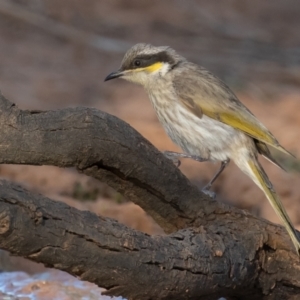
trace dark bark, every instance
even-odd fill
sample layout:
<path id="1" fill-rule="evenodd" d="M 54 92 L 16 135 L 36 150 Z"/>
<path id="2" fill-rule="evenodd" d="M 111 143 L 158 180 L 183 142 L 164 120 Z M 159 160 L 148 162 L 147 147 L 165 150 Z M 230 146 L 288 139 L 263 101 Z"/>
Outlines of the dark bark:
<path id="1" fill-rule="evenodd" d="M 94 109 L 80 108 L 43 112 L 22 111 L 1 96 L 0 103 L 0 120 L 1 124 L 0 143 L 0 163 L 40 165 L 44 164 L 62 167 L 75 167 L 81 172 L 106 182 L 131 200 L 145 209 L 162 227 L 170 235 L 166 236 L 151 236 L 132 230 L 112 220 L 101 218 L 89 212 L 80 212 L 62 203 L 52 201 L 44 197 L 31 194 L 19 187 L 1 180 L 0 197 L 0 247 L 14 254 L 63 270 L 106 288 L 109 295 L 121 295 L 130 299 L 215 299 L 220 296 L 235 297 L 243 299 L 287 299 L 300 293 L 300 262 L 284 229 L 248 213 L 211 200 L 190 183 L 173 164 L 132 128 L 119 119 Z"/>

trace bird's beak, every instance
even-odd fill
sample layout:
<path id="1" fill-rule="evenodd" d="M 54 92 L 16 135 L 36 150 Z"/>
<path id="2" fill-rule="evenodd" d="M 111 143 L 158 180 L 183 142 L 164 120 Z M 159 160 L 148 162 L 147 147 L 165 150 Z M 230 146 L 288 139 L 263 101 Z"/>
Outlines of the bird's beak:
<path id="1" fill-rule="evenodd" d="M 118 71 L 110 73 L 105 79 L 104 81 L 106 81 L 114 79 L 120 77 L 124 75 L 124 72 L 119 70 Z"/>

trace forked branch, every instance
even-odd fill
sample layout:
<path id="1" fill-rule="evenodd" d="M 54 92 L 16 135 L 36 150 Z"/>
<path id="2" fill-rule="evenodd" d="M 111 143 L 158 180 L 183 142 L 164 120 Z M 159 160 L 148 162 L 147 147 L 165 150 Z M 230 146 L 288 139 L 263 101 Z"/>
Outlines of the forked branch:
<path id="1" fill-rule="evenodd" d="M 245 299 L 287 299 L 300 293 L 300 262 L 284 229 L 240 210 L 209 199 L 188 181 L 175 166 L 130 126 L 117 118 L 98 110 L 86 108 L 71 108 L 62 110 L 41 112 L 23 111 L 1 96 L 0 101 L 0 163 L 42 165 L 52 165 L 60 167 L 76 167 L 78 171 L 106 182 L 148 212 L 169 235 L 163 236 L 149 236 L 126 227 L 112 220 L 99 217 L 89 212 L 81 212 L 62 203 L 53 201 L 42 196 L 32 194 L 20 187 L 1 180 L 0 193 L 0 247 L 14 254 L 63 270 L 106 288 L 109 295 L 121 295 L 129 299 L 216 299 L 221 296 Z"/>

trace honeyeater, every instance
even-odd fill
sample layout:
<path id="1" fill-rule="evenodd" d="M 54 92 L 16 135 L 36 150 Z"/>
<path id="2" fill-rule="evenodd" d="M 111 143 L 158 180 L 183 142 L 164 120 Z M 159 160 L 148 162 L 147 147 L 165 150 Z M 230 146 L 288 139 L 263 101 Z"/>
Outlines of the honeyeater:
<path id="1" fill-rule="evenodd" d="M 166 155 L 173 160 L 179 157 L 186 157 L 195 159 L 199 161 L 221 161 L 221 167 L 204 189 L 207 194 L 212 184 L 231 160 L 261 188 L 285 226 L 298 253 L 300 249 L 300 241 L 289 217 L 264 170 L 258 160 L 258 153 L 280 167 L 277 161 L 272 156 L 268 147 L 270 146 L 290 155 L 288 151 L 283 148 L 272 134 L 239 100 L 226 84 L 203 67 L 190 62 L 171 48 L 163 46 L 159 47 L 140 43 L 128 50 L 124 57 L 119 70 L 108 75 L 105 81 L 120 77 L 143 86 L 148 94 L 158 118 L 171 140 L 182 149 L 183 153 L 166 151 Z"/>

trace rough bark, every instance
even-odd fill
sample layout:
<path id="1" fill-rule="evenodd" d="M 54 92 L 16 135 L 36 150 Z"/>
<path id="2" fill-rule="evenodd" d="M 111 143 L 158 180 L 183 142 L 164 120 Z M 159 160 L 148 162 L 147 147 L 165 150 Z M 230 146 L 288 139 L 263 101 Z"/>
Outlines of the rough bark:
<path id="1" fill-rule="evenodd" d="M 39 195 L 33 195 L 23 189 L 5 181 L 1 181 L 0 196 L 0 247 L 14 254 L 63 270 L 106 288 L 109 295 L 121 295 L 130 299 L 215 299 L 220 296 L 248 299 L 289 299 L 300 292 L 300 264 L 289 238 L 283 228 L 239 210 L 209 199 L 188 181 L 174 165 L 131 127 L 115 117 L 93 109 L 81 108 L 42 112 L 21 111 L 1 95 L 0 102 L 0 163 L 40 165 L 44 164 L 62 167 L 75 167 L 81 172 L 106 182 L 131 200 L 145 209 L 162 227 L 170 235 L 164 236 L 151 236 L 132 230 L 112 220 L 101 218 L 89 212 L 80 212 L 62 203 L 56 202 Z"/>

